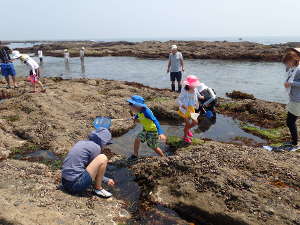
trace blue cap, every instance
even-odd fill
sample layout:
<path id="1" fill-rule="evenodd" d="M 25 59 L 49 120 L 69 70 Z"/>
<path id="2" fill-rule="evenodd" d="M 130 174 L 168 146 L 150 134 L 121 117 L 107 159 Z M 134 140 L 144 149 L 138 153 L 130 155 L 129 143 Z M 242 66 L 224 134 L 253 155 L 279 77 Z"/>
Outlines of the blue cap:
<path id="1" fill-rule="evenodd" d="M 135 95 L 131 97 L 132 98 L 126 101 L 128 102 L 134 105 L 134 106 L 143 107 L 143 108 L 148 106 L 145 104 L 145 101 L 143 97 L 136 95 Z"/>
<path id="2" fill-rule="evenodd" d="M 101 146 L 101 148 L 107 145 L 112 144 L 112 136 L 109 130 L 105 128 L 101 128 L 101 129 L 96 130 L 90 133 L 88 137 L 88 139 L 94 142 L 100 146 Z"/>

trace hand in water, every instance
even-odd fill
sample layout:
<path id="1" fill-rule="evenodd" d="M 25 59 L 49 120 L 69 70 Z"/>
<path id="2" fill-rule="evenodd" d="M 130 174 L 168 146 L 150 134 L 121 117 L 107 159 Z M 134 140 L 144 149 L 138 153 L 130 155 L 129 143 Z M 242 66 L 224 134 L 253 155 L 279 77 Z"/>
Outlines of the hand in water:
<path id="1" fill-rule="evenodd" d="M 108 183 L 108 185 L 113 187 L 115 184 L 114 180 L 113 179 L 109 179 L 107 185 Z"/>
<path id="2" fill-rule="evenodd" d="M 162 134 L 160 135 L 159 136 L 159 140 L 166 141 L 167 139 L 166 135 Z"/>

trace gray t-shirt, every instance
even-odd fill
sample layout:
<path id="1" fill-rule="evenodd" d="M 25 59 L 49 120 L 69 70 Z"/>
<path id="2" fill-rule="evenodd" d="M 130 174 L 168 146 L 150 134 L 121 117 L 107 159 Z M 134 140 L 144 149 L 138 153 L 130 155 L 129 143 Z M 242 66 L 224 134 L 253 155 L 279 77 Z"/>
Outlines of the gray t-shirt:
<path id="1" fill-rule="evenodd" d="M 169 59 L 171 63 L 170 72 L 180 72 L 182 70 L 180 60 L 183 60 L 183 57 L 181 52 L 176 52 L 175 54 L 171 53 L 170 52 Z"/>
<path id="2" fill-rule="evenodd" d="M 72 182 L 73 181 L 77 179 L 85 170 L 91 161 L 101 153 L 101 149 L 99 145 L 98 145 L 92 141 L 86 140 L 82 141 L 77 142 L 69 152 L 66 157 L 63 163 L 62 172 L 62 177 L 67 180 Z M 104 176 L 103 181 L 106 182 L 110 179 L 105 177 Z"/>
<path id="3" fill-rule="evenodd" d="M 300 67 L 294 69 L 298 70 L 297 71 L 292 82 L 291 90 L 289 94 L 290 101 L 295 102 L 300 102 Z"/>

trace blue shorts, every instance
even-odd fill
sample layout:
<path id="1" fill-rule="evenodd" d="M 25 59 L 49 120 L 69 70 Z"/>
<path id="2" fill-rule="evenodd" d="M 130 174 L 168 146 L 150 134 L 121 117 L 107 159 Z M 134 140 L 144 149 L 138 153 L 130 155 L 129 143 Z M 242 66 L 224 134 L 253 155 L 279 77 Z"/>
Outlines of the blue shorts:
<path id="1" fill-rule="evenodd" d="M 7 76 L 12 75 L 10 76 L 14 76 L 16 75 L 16 71 L 15 71 L 13 63 L 2 63 L 1 65 L 0 63 L 1 71 L 2 75 L 6 77 Z"/>
<path id="2" fill-rule="evenodd" d="M 62 184 L 65 190 L 71 194 L 79 194 L 83 192 L 89 188 L 92 184 L 92 179 L 88 172 L 86 170 L 74 181 L 69 181 L 63 178 L 62 179 Z"/>

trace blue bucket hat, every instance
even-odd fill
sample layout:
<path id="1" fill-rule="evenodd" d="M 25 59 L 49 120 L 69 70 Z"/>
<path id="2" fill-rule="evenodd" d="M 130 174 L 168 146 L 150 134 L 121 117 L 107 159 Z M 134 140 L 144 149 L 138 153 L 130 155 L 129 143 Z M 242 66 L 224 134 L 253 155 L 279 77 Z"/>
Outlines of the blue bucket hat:
<path id="1" fill-rule="evenodd" d="M 112 136 L 109 130 L 105 128 L 101 128 L 101 129 L 96 130 L 92 132 L 88 135 L 88 138 L 89 140 L 94 142 L 100 146 L 101 148 L 107 145 L 113 144 L 112 143 Z"/>
<path id="2" fill-rule="evenodd" d="M 148 106 L 145 104 L 145 101 L 143 97 L 136 95 L 135 95 L 131 97 L 132 98 L 126 101 L 128 102 L 134 105 L 135 106 L 142 107 L 144 108 Z"/>

